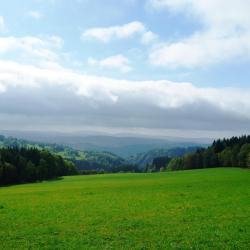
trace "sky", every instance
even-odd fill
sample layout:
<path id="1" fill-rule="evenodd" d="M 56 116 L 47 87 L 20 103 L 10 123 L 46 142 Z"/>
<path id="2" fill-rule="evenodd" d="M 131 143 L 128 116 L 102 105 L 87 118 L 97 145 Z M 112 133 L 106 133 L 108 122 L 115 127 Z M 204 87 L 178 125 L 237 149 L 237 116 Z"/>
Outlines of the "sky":
<path id="1" fill-rule="evenodd" d="M 245 134 L 250 133 L 250 1 L 245 0 L 111 0 L 11 0 L 0 2 L 0 130 L 57 131 L 75 133 L 83 133 L 89 131 L 93 133 L 126 134 L 158 137 L 169 136 L 193 138 L 198 137 L 211 138 Z"/>

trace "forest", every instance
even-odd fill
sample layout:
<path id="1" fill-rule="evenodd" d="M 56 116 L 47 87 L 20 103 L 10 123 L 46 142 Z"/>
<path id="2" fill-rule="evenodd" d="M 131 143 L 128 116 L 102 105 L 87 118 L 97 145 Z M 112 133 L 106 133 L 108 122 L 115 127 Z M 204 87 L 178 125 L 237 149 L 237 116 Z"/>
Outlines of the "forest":
<path id="1" fill-rule="evenodd" d="M 4 185 L 26 183 L 54 179 L 61 176 L 70 175 L 74 175 L 78 173 L 73 163 L 64 159 L 60 156 L 52 154 L 46 150 L 39 150 L 35 148 L 27 148 L 10 147 L 6 148 L 0 148 L 0 185 Z"/>
<path id="2" fill-rule="evenodd" d="M 250 136 L 242 136 L 240 137 L 233 137 L 229 139 L 221 139 L 214 141 L 212 145 L 206 149 L 199 149 L 194 153 L 189 153 L 182 157 L 172 158 L 170 162 L 166 165 L 164 170 L 174 171 L 175 170 L 179 170 L 198 169 L 203 168 L 226 167 L 235 167 L 246 168 L 250 167 Z"/>

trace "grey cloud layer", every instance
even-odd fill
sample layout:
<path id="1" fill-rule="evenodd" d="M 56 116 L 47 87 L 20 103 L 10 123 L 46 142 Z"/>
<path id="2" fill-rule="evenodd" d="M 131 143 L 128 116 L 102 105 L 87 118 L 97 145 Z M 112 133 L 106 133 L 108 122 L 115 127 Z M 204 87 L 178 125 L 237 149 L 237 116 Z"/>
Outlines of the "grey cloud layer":
<path id="1" fill-rule="evenodd" d="M 98 127 L 116 127 L 121 128 L 140 127 L 154 129 L 215 130 L 241 130 L 250 131 L 250 89 L 231 89 L 199 88 L 189 83 L 177 83 L 166 81 L 133 81 L 119 80 L 82 74 L 60 67 L 40 67 L 25 65 L 10 61 L 0 61 L 0 119 L 6 123 L 19 120 L 22 126 L 54 126 L 59 125 L 68 129 L 83 128 L 87 126 Z"/>

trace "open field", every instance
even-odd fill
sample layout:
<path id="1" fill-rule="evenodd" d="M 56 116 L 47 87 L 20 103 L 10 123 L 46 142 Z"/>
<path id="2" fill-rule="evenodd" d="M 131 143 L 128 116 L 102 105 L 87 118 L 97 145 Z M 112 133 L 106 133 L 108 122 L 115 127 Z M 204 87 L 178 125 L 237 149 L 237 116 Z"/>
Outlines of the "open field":
<path id="1" fill-rule="evenodd" d="M 250 249 L 250 171 L 231 168 L 223 168 L 177 172 L 150 174 L 126 174 L 87 176 L 66 177 L 61 180 L 32 184 L 0 188 L 0 249 L 191 249 L 243 249 Z"/>

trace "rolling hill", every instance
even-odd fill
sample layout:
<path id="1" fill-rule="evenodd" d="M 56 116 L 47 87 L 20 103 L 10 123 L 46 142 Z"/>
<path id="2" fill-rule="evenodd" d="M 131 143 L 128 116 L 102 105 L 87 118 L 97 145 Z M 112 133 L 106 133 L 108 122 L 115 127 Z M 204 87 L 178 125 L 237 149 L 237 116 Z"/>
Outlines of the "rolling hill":
<path id="1" fill-rule="evenodd" d="M 22 139 L 19 139 L 11 137 L 7 137 L 0 135 L 0 147 L 20 147 L 29 148 L 33 147 L 42 150 L 47 150 L 54 154 L 59 155 L 66 159 L 70 160 L 75 163 L 75 164 L 79 170 L 101 170 L 114 172 L 119 171 L 123 166 L 127 167 L 128 164 L 126 160 L 116 155 L 109 152 L 82 151 L 74 149 L 66 145 L 52 144 L 39 142 L 35 142 Z"/>

